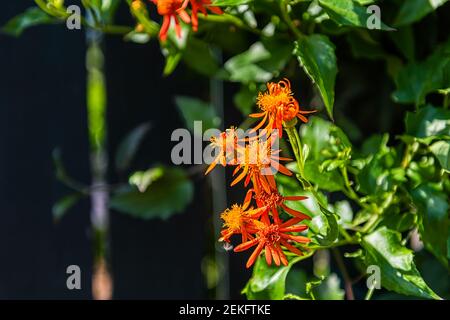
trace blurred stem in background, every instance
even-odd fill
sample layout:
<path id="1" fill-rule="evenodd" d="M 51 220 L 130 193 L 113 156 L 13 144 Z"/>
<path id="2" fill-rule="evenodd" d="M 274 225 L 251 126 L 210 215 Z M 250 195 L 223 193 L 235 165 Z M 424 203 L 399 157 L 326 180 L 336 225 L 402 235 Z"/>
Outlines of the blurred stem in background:
<path id="1" fill-rule="evenodd" d="M 230 290 L 229 285 L 229 258 L 223 247 L 223 244 L 215 240 L 215 245 L 214 257 L 216 270 L 214 272 L 218 275 L 215 292 L 215 299 L 229 299 Z M 224 170 L 214 170 L 210 176 L 212 191 L 211 195 L 212 197 L 213 212 L 222 212 L 227 204 L 226 190 L 224 186 L 226 186 L 226 178 Z M 210 92 L 212 104 L 218 117 L 223 120 L 221 129 L 224 130 L 224 104 L 223 81 L 213 77 L 210 81 Z M 222 228 L 222 222 L 219 215 L 214 215 L 213 219 L 214 235 L 216 240 L 218 235 L 219 235 Z M 220 62 L 222 59 L 222 54 L 220 50 L 213 51 Z"/>
<path id="2" fill-rule="evenodd" d="M 91 221 L 94 238 L 93 251 L 94 249 L 94 269 L 92 283 L 93 298 L 97 300 L 107 300 L 111 299 L 113 286 L 108 264 L 109 256 L 109 247 L 108 243 L 109 229 L 109 193 L 106 176 L 107 174 L 108 162 L 106 150 L 106 114 L 107 98 L 105 80 L 103 69 L 104 63 L 104 55 L 101 47 L 103 36 L 101 32 L 89 28 L 86 33 L 87 41 L 86 68 L 87 68 L 87 103 L 88 125 L 90 144 L 90 162 L 92 178 L 91 207 Z"/>

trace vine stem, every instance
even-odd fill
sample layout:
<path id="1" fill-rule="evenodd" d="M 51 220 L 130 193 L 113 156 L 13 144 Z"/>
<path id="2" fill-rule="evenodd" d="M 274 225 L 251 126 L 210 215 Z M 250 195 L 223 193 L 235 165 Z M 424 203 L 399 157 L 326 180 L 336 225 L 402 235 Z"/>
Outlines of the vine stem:
<path id="1" fill-rule="evenodd" d="M 295 119 L 294 123 L 285 123 L 285 130 L 288 135 L 289 139 L 289 141 L 293 150 L 296 160 L 299 172 L 303 180 L 304 178 L 304 161 L 303 152 L 301 148 L 301 142 L 295 125 L 297 121 Z"/>
<path id="2" fill-rule="evenodd" d="M 242 20 L 235 16 L 229 14 L 215 15 L 206 15 L 202 13 L 198 13 L 198 18 L 207 21 L 219 23 L 229 23 L 234 25 L 237 27 L 250 32 L 254 33 L 258 35 L 262 35 L 262 31 L 256 28 L 253 28 L 245 24 Z"/>
<path id="3" fill-rule="evenodd" d="M 289 5 L 288 1 L 284 0 L 281 0 L 280 3 L 280 7 L 281 15 L 283 19 L 288 26 L 297 38 L 299 39 L 303 37 L 305 36 L 298 30 L 298 29 L 290 17 L 288 10 L 288 5 Z"/>

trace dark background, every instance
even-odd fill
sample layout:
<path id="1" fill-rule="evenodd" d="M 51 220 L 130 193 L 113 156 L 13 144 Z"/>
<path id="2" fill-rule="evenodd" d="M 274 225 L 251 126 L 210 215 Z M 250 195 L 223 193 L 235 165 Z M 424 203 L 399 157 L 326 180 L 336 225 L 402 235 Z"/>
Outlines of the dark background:
<path id="1" fill-rule="evenodd" d="M 69 31 L 62 26 L 39 26 L 28 30 L 18 39 L 0 35 L 0 281 L 0 299 L 67 298 L 91 298 L 92 256 L 92 237 L 89 217 L 90 207 L 89 200 L 85 200 L 69 211 L 60 222 L 54 223 L 51 210 L 55 202 L 70 191 L 56 180 L 51 152 L 57 147 L 62 153 L 63 162 L 70 175 L 85 183 L 90 183 L 90 177 L 85 94 L 86 82 L 85 56 L 86 44 L 84 31 Z M 212 232 L 210 190 L 207 178 L 195 178 L 195 199 L 184 213 L 174 216 L 167 221 L 145 221 L 111 211 L 110 245 L 111 249 L 111 268 L 114 281 L 114 298 L 124 299 L 135 298 L 163 298 L 189 299 L 213 297 L 211 291 L 207 290 L 201 268 L 203 256 L 213 251 L 214 236 Z M 128 132 L 143 122 L 150 122 L 151 130 L 134 161 L 133 170 L 144 170 L 157 163 L 170 163 L 171 135 L 173 129 L 183 126 L 174 104 L 175 95 L 182 94 L 209 99 L 209 85 L 207 79 L 196 76 L 181 67 L 170 77 L 162 78 L 164 59 L 156 42 L 144 46 L 125 42 L 119 37 L 106 37 L 104 44 L 108 97 L 108 154 L 112 160 L 121 140 Z M 231 297 L 242 298 L 240 292 L 250 273 L 241 269 L 246 257 L 239 255 L 231 257 L 232 270 Z M 29 1 L 22 0 L 8 3 L 0 13 L 0 26 L 33 4 Z M 79 265 L 82 272 L 82 290 L 67 290 L 66 285 L 66 267 L 72 264 Z M 111 168 L 108 177 L 111 183 L 124 180 Z M 119 11 L 119 20 L 130 19 L 126 7 Z"/>

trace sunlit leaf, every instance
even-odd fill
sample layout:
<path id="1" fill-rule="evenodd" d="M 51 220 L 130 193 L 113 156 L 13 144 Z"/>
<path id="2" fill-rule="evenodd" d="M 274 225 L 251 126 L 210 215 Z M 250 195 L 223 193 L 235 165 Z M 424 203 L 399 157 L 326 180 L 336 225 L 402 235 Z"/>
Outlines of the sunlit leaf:
<path id="1" fill-rule="evenodd" d="M 329 116 L 333 119 L 334 95 L 336 75 L 338 71 L 335 53 L 335 47 L 326 36 L 315 34 L 314 35 L 302 37 L 296 44 L 295 52 L 300 64 L 308 75 L 318 88 Z"/>

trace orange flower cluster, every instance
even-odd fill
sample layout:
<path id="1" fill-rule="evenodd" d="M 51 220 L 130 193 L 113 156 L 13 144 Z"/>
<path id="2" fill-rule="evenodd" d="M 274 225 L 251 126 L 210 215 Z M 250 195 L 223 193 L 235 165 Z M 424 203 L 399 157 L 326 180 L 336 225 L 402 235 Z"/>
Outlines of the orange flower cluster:
<path id="1" fill-rule="evenodd" d="M 284 249 L 301 256 L 302 252 L 294 243 L 305 244 L 311 242 L 308 238 L 297 234 L 306 230 L 308 226 L 299 224 L 306 219 L 311 219 L 308 215 L 293 209 L 286 204 L 290 201 L 300 201 L 308 198 L 303 196 L 283 196 L 279 193 L 274 175 L 277 171 L 291 177 L 291 172 L 278 161 L 290 160 L 279 155 L 282 150 L 275 148 L 275 143 L 283 130 L 283 123 L 291 121 L 296 117 L 305 122 L 307 118 L 303 115 L 312 112 L 301 110 L 291 91 L 289 80 L 285 79 L 277 83 L 268 83 L 266 93 L 260 93 L 257 99 L 257 106 L 263 111 L 249 116 L 256 118 L 263 118 L 261 122 L 250 131 L 256 135 L 245 138 L 240 137 L 236 128 L 232 127 L 219 135 L 211 138 L 211 146 L 216 152 L 215 157 L 205 174 L 209 173 L 218 164 L 235 167 L 233 174 L 234 178 L 231 187 L 243 180 L 245 188 L 251 184 L 242 205 L 235 204 L 220 215 L 224 223 L 219 241 L 230 242 L 230 238 L 234 235 L 241 235 L 241 243 L 234 248 L 235 253 L 256 247 L 247 262 L 247 268 L 253 265 L 258 256 L 264 251 L 266 262 L 270 265 L 274 262 L 277 266 L 289 264 Z M 281 219 L 281 209 L 292 217 L 286 220 Z M 256 134 L 258 128 L 260 132 Z"/>
<path id="2" fill-rule="evenodd" d="M 219 7 L 211 6 L 212 2 L 211 0 L 150 0 L 156 5 L 158 14 L 163 16 L 163 21 L 159 35 L 161 41 L 166 41 L 168 32 L 172 20 L 174 21 L 175 27 L 175 32 L 179 38 L 181 35 L 181 30 L 180 19 L 187 24 L 191 24 L 194 31 L 198 31 L 198 11 L 207 16 L 207 10 L 208 10 L 216 14 L 222 14 L 223 12 Z M 191 8 L 191 15 L 188 14 L 186 10 L 189 4 Z"/>

